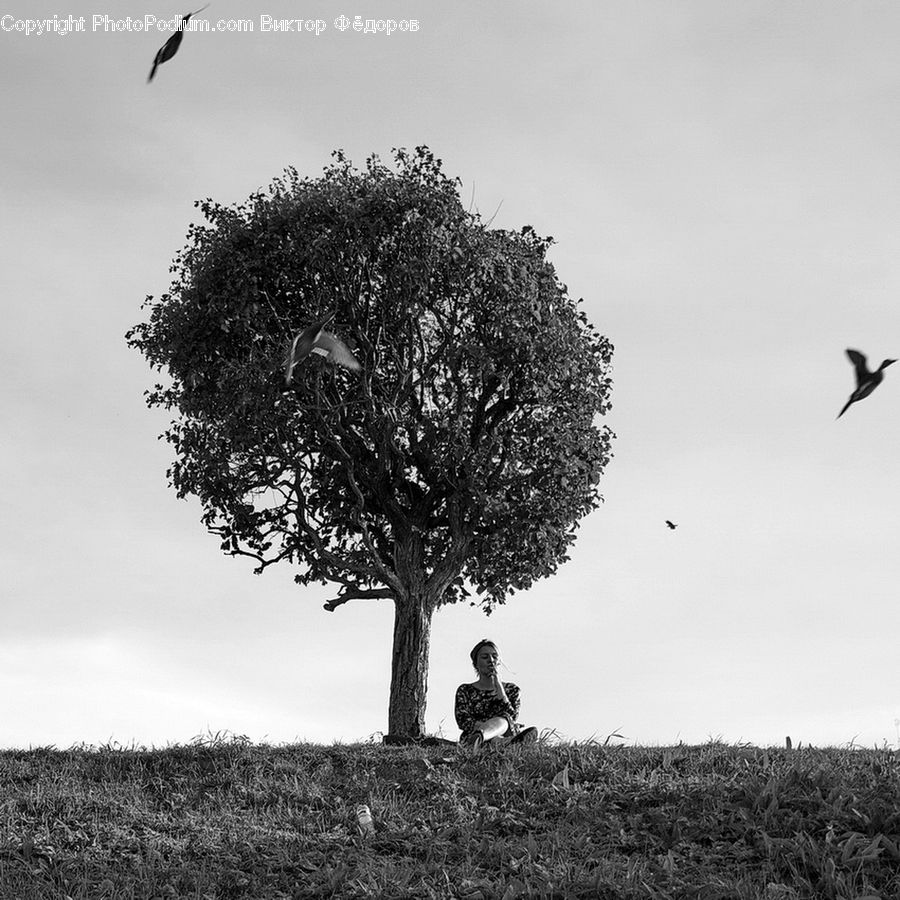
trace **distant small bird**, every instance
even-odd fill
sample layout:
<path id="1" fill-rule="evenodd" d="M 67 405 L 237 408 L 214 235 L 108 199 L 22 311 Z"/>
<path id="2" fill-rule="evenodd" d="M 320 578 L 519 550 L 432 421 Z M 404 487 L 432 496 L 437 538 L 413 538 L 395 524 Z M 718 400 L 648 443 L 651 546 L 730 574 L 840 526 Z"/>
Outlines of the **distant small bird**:
<path id="1" fill-rule="evenodd" d="M 328 361 L 354 371 L 362 369 L 360 364 L 346 345 L 334 335 L 324 329 L 334 316 L 334 312 L 325 319 L 313 324 L 297 334 L 294 338 L 285 363 L 285 385 L 290 386 L 295 366 L 309 357 L 312 352 L 322 356 Z"/>
<path id="2" fill-rule="evenodd" d="M 841 417 L 851 404 L 868 396 L 883 380 L 883 370 L 898 360 L 888 359 L 884 360 L 878 370 L 870 372 L 867 366 L 866 357 L 858 351 L 851 349 L 846 349 L 847 355 L 854 365 L 857 385 L 847 402 L 836 418 Z"/>
<path id="3" fill-rule="evenodd" d="M 669 528 L 674 530 L 677 526 L 677 525 L 669 520 L 666 520 L 665 524 L 669 527 Z"/>
<path id="4" fill-rule="evenodd" d="M 177 52 L 183 38 L 184 30 L 190 18 L 205 9 L 209 5 L 208 3 L 199 9 L 182 17 L 180 28 L 173 34 L 169 38 L 156 54 L 151 71 L 148 77 L 148 83 L 152 80 L 156 72 L 158 66 L 172 58 Z"/>

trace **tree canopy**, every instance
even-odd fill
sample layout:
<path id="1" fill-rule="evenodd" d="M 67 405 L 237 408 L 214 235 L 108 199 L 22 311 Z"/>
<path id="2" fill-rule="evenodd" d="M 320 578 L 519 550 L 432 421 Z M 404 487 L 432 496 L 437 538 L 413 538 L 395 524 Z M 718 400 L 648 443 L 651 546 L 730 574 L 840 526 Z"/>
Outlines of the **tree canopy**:
<path id="1" fill-rule="evenodd" d="M 203 521 L 227 553 L 251 556 L 259 572 L 280 561 L 297 567 L 296 583 L 334 583 L 340 589 L 326 609 L 360 597 L 390 598 L 396 603 L 395 651 L 427 656 L 428 623 L 435 608 L 468 597 L 487 611 L 564 563 L 580 519 L 601 502 L 598 482 L 610 455 L 612 433 L 597 420 L 609 408 L 611 344 L 592 327 L 546 258 L 551 242 L 526 225 L 520 232 L 492 229 L 461 203 L 459 187 L 427 148 L 395 151 L 396 172 L 373 157 L 358 171 L 340 151 L 318 179 L 301 178 L 293 168 L 244 203 L 227 207 L 209 200 L 198 203 L 206 222 L 190 226 L 186 247 L 175 257 L 173 285 L 157 300 L 148 296 L 149 319 L 130 330 L 126 340 L 170 379 L 147 394 L 148 405 L 176 413 L 165 435 L 176 453 L 168 475 L 179 496 L 196 495 L 203 505 Z M 363 370 L 352 373 L 314 356 L 296 367 L 289 389 L 281 371 L 293 334 L 333 313 L 328 329 L 351 347 Z M 418 718 L 424 709 L 424 675 L 419 674 Z M 392 727 L 417 730 L 391 713 Z"/>

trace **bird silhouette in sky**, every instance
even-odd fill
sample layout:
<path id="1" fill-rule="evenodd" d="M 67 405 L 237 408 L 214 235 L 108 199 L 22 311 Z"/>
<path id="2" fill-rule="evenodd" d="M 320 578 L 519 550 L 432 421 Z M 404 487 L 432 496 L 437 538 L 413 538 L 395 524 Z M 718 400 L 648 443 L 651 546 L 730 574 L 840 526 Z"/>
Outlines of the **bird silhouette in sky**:
<path id="1" fill-rule="evenodd" d="M 295 366 L 305 360 L 313 353 L 323 356 L 327 361 L 344 367 L 353 371 L 361 370 L 361 365 L 346 345 L 337 337 L 324 329 L 334 316 L 333 313 L 325 319 L 317 322 L 297 333 L 294 338 L 285 362 L 285 385 L 290 386 Z"/>
<path id="2" fill-rule="evenodd" d="M 665 524 L 671 529 L 674 530 L 677 526 L 677 525 L 669 520 L 666 520 Z"/>
<path id="3" fill-rule="evenodd" d="M 892 359 L 885 359 L 877 370 L 873 372 L 869 371 L 865 356 L 857 350 L 847 349 L 846 354 L 854 365 L 857 385 L 847 402 L 841 410 L 837 417 L 839 419 L 852 403 L 864 399 L 883 381 L 883 370 L 888 366 L 897 361 Z"/>
<path id="4" fill-rule="evenodd" d="M 159 65 L 171 59 L 177 52 L 183 38 L 184 30 L 190 18 L 205 9 L 209 5 L 208 3 L 199 9 L 182 17 L 179 29 L 173 34 L 169 38 L 156 54 L 151 71 L 148 77 L 148 83 L 152 80 Z"/>

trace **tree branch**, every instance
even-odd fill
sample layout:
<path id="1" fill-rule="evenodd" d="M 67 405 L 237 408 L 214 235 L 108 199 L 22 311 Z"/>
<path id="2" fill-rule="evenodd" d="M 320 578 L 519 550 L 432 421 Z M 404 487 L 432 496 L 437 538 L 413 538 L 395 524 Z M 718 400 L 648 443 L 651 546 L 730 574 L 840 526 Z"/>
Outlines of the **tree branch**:
<path id="1" fill-rule="evenodd" d="M 346 450 L 341 441 L 331 438 L 330 442 L 341 456 L 350 487 L 356 497 L 357 515 L 355 524 L 358 526 L 364 545 L 369 552 L 373 567 L 379 578 L 383 583 L 390 585 L 395 592 L 403 590 L 396 577 L 377 551 L 364 518 L 366 506 L 365 499 L 356 480 L 354 470 L 354 460 Z M 338 419 L 336 422 L 330 423 L 332 430 L 342 437 L 346 438 L 355 433 L 345 429 Z M 311 535 L 321 554 L 326 553 L 320 537 Z M 344 567 L 349 569 L 349 564 L 344 560 Z M 334 554 L 327 553 L 334 559 Z"/>
<path id="2" fill-rule="evenodd" d="M 320 559 L 327 568 L 329 578 L 333 580 L 342 580 L 341 576 L 331 573 L 339 573 L 343 571 L 349 571 L 356 576 L 363 579 L 372 578 L 372 569 L 354 564 L 328 549 L 316 530 L 310 524 L 306 514 L 306 502 L 299 484 L 295 484 L 294 493 L 296 498 L 295 519 L 300 530 L 313 544 Z"/>
<path id="3" fill-rule="evenodd" d="M 395 595 L 391 589 L 387 588 L 366 589 L 350 586 L 345 586 L 340 592 L 337 597 L 330 600 L 324 604 L 324 608 L 328 611 L 333 612 L 337 607 L 355 599 L 394 599 Z"/>
<path id="4" fill-rule="evenodd" d="M 470 443 L 473 448 L 476 448 L 480 442 L 481 435 L 484 424 L 484 420 L 487 404 L 501 383 L 501 379 L 494 375 L 489 375 L 484 382 L 484 389 L 481 395 L 478 399 L 472 419 L 472 424 L 470 434 Z"/>

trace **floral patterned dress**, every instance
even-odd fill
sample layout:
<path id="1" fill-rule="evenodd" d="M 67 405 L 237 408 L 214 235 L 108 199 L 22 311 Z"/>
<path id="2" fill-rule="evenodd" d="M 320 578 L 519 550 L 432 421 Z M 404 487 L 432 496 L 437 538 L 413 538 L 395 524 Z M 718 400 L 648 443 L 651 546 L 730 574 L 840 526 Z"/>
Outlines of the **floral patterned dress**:
<path id="1" fill-rule="evenodd" d="M 509 702 L 507 703 L 495 697 L 492 691 L 479 689 L 475 684 L 467 683 L 459 685 L 455 699 L 455 715 L 458 726 L 464 734 L 473 730 L 476 722 L 495 717 L 505 718 L 510 725 L 505 735 L 510 736 L 517 733 L 521 729 L 516 720 L 520 710 L 520 689 L 515 683 L 502 682 Z"/>

